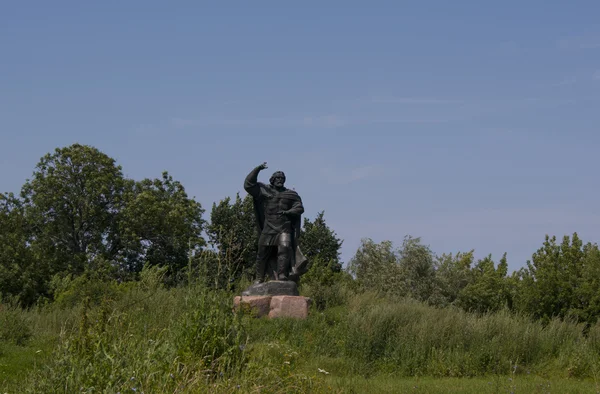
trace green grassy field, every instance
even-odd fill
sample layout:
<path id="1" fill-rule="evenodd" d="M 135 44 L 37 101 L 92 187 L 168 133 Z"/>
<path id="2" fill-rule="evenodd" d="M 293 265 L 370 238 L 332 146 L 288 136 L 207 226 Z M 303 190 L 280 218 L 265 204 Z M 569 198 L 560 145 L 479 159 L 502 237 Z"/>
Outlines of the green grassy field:
<path id="1" fill-rule="evenodd" d="M 0 393 L 71 393 L 75 392 L 138 393 L 254 392 L 269 393 L 341 392 L 346 393 L 600 393 L 600 329 L 596 326 L 585 333 L 583 326 L 556 320 L 546 326 L 505 313 L 477 317 L 454 309 L 438 309 L 408 300 L 391 300 L 370 294 L 348 295 L 343 304 L 323 311 L 313 309 L 307 320 L 268 320 L 231 312 L 232 294 L 197 287 L 166 290 L 159 286 L 127 285 L 107 299 L 71 305 L 51 305 L 26 311 L 6 307 L 0 310 L 0 321 L 7 322 L 0 330 Z"/>

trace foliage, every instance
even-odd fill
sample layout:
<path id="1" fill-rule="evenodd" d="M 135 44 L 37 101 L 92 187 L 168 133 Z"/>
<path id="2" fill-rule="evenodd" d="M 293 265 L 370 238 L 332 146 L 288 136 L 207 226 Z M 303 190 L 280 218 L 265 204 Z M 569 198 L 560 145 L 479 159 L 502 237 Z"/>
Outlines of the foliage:
<path id="1" fill-rule="evenodd" d="M 93 305 L 99 304 L 105 299 L 109 299 L 117 297 L 119 290 L 118 282 L 114 278 L 114 274 L 115 268 L 103 259 L 99 257 L 92 262 L 85 270 L 82 274 L 75 276 L 71 274 L 63 275 L 55 274 L 51 280 L 50 285 L 54 298 L 53 306 L 60 308 L 65 308 L 74 307 L 86 299 Z"/>
<path id="2" fill-rule="evenodd" d="M 521 270 L 517 278 L 516 296 L 516 309 L 530 314 L 535 318 L 547 321 L 554 317 L 565 318 L 570 318 L 591 324 L 595 323 L 600 313 L 600 306 L 598 293 L 600 289 L 600 251 L 597 245 L 589 243 L 584 244 L 575 232 L 572 237 L 564 236 L 562 241 L 559 245 L 555 237 L 546 236 L 542 247 L 536 251 L 532 257 L 532 261 L 527 261 L 527 267 Z"/>
<path id="3" fill-rule="evenodd" d="M 215 277 L 215 281 L 223 287 L 232 281 L 238 280 L 243 276 L 250 276 L 254 274 L 254 270 L 256 258 L 258 237 L 257 227 L 252 198 L 249 194 L 242 201 L 238 192 L 234 202 L 228 197 L 213 205 L 211 213 L 210 223 L 207 227 L 207 233 L 211 244 L 218 250 L 219 259 L 204 260 L 211 264 L 208 274 Z"/>
<path id="4" fill-rule="evenodd" d="M 402 290 L 397 287 L 400 283 L 400 273 L 397 261 L 397 255 L 394 249 L 392 241 L 384 241 L 378 244 L 371 239 L 367 238 L 361 240 L 361 245 L 351 260 L 348 265 L 348 272 L 352 274 L 362 288 L 392 294 L 401 294 Z"/>
<path id="5" fill-rule="evenodd" d="M 11 298 L 7 298 L 3 300 L 0 298 L 0 342 L 5 342 L 20 346 L 24 346 L 31 337 L 33 333 L 30 327 L 30 323 L 26 315 L 22 313 L 15 299 Z"/>
<path id="6" fill-rule="evenodd" d="M 361 246 L 349 264 L 349 271 L 356 276 L 358 282 L 367 290 L 373 290 L 392 295 L 407 296 L 422 301 L 428 300 L 431 295 L 435 293 L 436 287 L 434 256 L 428 247 L 422 244 L 419 238 L 406 237 L 400 250 L 394 249 L 391 241 L 384 241 L 379 244 L 374 243 L 371 239 L 364 239 Z"/>
<path id="7" fill-rule="evenodd" d="M 179 355 L 183 361 L 200 360 L 200 366 L 196 362 L 196 367 L 204 371 L 203 373 L 214 378 L 225 376 L 229 377 L 236 373 L 240 373 L 247 360 L 244 349 L 247 341 L 247 335 L 241 319 L 241 315 L 232 313 L 230 300 L 227 293 L 203 292 L 190 299 L 191 304 L 188 308 L 192 310 L 182 316 L 181 322 L 176 332 L 176 342 Z"/>
<path id="8" fill-rule="evenodd" d="M 337 271 L 335 267 L 331 266 L 335 264 L 331 259 L 328 264 L 321 261 L 319 255 L 312 259 L 310 269 L 302 276 L 300 284 L 300 290 L 303 295 L 311 298 L 313 304 L 318 310 L 322 310 L 344 304 L 350 291 L 350 284 L 352 280 L 349 274 L 344 271 Z"/>
<path id="9" fill-rule="evenodd" d="M 312 222 L 305 216 L 300 239 L 300 246 L 303 253 L 309 261 L 309 264 L 313 265 L 317 263 L 321 263 L 327 265 L 333 272 L 340 272 L 342 268 L 342 264 L 340 260 L 340 252 L 343 241 L 338 238 L 336 234 L 327 224 L 324 218 L 324 211 L 320 211 Z"/>
<path id="10" fill-rule="evenodd" d="M 144 264 L 165 266 L 169 268 L 169 272 L 172 277 L 187 265 L 189 254 L 200 250 L 205 244 L 201 234 L 205 224 L 202 215 L 204 211 L 199 203 L 189 198 L 182 184 L 171 177 L 167 172 L 163 172 L 161 179 L 147 179 L 137 182 L 129 181 L 124 198 L 125 204 L 119 215 L 119 231 L 117 235 L 122 247 L 117 258 L 123 271 L 140 272 Z"/>
<path id="11" fill-rule="evenodd" d="M 21 305 L 32 305 L 38 298 L 47 294 L 46 282 L 49 276 L 49 268 L 45 261 L 36 259 L 32 249 L 28 246 L 31 240 L 31 229 L 25 213 L 22 202 L 11 193 L 5 194 L 0 194 L 0 294 L 16 298 Z"/>
<path id="12" fill-rule="evenodd" d="M 431 300 L 432 304 L 444 307 L 455 304 L 461 292 L 470 282 L 472 278 L 471 269 L 474 259 L 474 249 L 466 253 L 443 254 L 437 257 L 435 262 L 436 276 L 436 291 Z"/>
<path id="13" fill-rule="evenodd" d="M 435 278 L 434 255 L 428 246 L 422 244 L 420 238 L 414 238 L 409 236 L 404 239 L 402 247 L 398 252 L 398 262 L 400 273 L 400 280 L 399 287 L 403 287 L 402 294 L 420 301 L 425 301 L 434 293 L 435 285 Z"/>
<path id="14" fill-rule="evenodd" d="M 467 311 L 481 313 L 498 311 L 508 305 L 509 299 L 508 283 L 506 278 L 508 266 L 505 253 L 495 269 L 491 255 L 483 259 L 478 261 L 470 272 L 470 277 L 469 282 L 460 292 L 458 296 L 457 304 Z"/>
<path id="15" fill-rule="evenodd" d="M 100 305 L 94 306 L 85 299 L 80 309 L 78 324 L 68 326 L 63 329 L 53 356 L 46 365 L 33 371 L 25 382 L 21 382 L 21 392 L 93 392 L 99 387 L 110 392 L 172 392 L 179 390 L 194 392 L 215 382 L 226 381 L 233 372 L 239 371 L 245 360 L 244 345 L 246 339 L 240 317 L 231 311 L 230 298 L 222 294 L 206 291 L 201 288 L 190 288 L 186 290 L 151 287 L 146 289 L 134 286 L 121 293 L 120 297 L 111 300 L 105 299 Z M 158 272 L 152 266 L 144 269 L 143 277 L 155 277 Z"/>
<path id="16" fill-rule="evenodd" d="M 373 379 L 375 383 L 382 377 L 473 377 L 525 379 L 528 375 L 591 378 L 600 371 L 600 326 L 592 324 L 586 334 L 584 325 L 552 319 L 545 325 L 504 311 L 476 315 L 453 308 L 438 308 L 406 298 L 378 296 L 371 292 L 348 294 L 340 304 L 311 312 L 307 319 L 259 319 L 231 311 L 231 293 L 210 290 L 202 286 L 175 288 L 162 286 L 160 267 L 148 266 L 142 270 L 143 284 L 125 284 L 116 296 L 94 305 L 86 298 L 72 307 L 59 310 L 52 305 L 29 310 L 13 309 L 14 321 L 26 321 L 33 335 L 24 345 L 22 352 L 26 353 L 40 338 L 51 337 L 55 347 L 51 356 L 41 359 L 30 358 L 27 376 L 15 374 L 15 380 L 3 384 L 7 392 L 95 392 L 99 387 L 108 392 L 217 392 L 326 392 L 340 385 L 350 387 L 353 379 Z M 0 370 L 6 359 L 0 353 Z"/>
<path id="17" fill-rule="evenodd" d="M 145 264 L 167 266 L 170 284 L 176 284 L 181 273 L 190 261 L 190 256 L 201 250 L 205 243 L 201 234 L 205 225 L 202 215 L 204 211 L 199 203 L 188 197 L 182 184 L 164 172 L 161 179 L 145 179 L 139 182 L 125 178 L 116 161 L 92 146 L 74 144 L 44 155 L 36 166 L 32 179 L 23 184 L 20 197 L 0 193 L 0 293 L 17 296 L 22 306 L 29 306 L 56 296 L 53 292 L 62 281 L 69 280 L 75 288 L 88 282 L 93 287 L 95 283 L 89 280 L 99 270 L 120 282 L 135 280 Z"/>
<path id="18" fill-rule="evenodd" d="M 47 261 L 51 264 L 51 273 L 66 273 L 81 274 L 85 269 L 86 263 L 95 256 L 110 253 L 112 246 L 110 242 L 115 226 L 116 212 L 121 208 L 124 180 L 120 166 L 116 165 L 114 160 L 95 148 L 88 146 L 75 144 L 68 147 L 55 149 L 54 153 L 43 156 L 37 166 L 32 178 L 24 184 L 21 193 L 25 206 L 26 213 L 31 223 L 32 243 L 39 259 Z"/>

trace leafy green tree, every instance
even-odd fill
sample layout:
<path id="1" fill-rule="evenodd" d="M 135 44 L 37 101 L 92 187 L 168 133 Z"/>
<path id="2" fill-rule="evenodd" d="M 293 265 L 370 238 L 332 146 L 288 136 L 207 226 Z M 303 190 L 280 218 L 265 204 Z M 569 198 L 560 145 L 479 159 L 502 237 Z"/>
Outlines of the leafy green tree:
<path id="1" fill-rule="evenodd" d="M 348 264 L 348 272 L 352 274 L 356 279 L 358 285 L 367 290 L 377 291 L 390 294 L 405 295 L 405 289 L 401 282 L 401 275 L 398 263 L 398 258 L 396 250 L 394 250 L 392 242 L 388 240 L 376 243 L 370 238 L 361 239 L 361 244 L 357 251 Z"/>
<path id="2" fill-rule="evenodd" d="M 315 264 L 326 264 L 333 272 L 340 272 L 342 268 L 342 264 L 340 261 L 340 251 L 343 241 L 338 238 L 336 234 L 327 224 L 324 218 L 324 211 L 317 213 L 316 218 L 312 221 L 305 217 L 302 232 L 300 239 L 300 246 L 302 251 L 309 261 L 311 267 Z"/>
<path id="3" fill-rule="evenodd" d="M 437 257 L 435 262 L 436 278 L 436 290 L 431 299 L 432 304 L 439 306 L 444 306 L 453 305 L 456 301 L 460 293 L 470 282 L 471 277 L 470 273 L 471 267 L 474 261 L 474 249 L 466 253 L 444 254 Z"/>
<path id="4" fill-rule="evenodd" d="M 305 217 L 300 240 L 300 247 L 309 261 L 309 269 L 301 278 L 300 282 L 302 291 L 310 296 L 319 310 L 342 304 L 345 299 L 346 290 L 353 279 L 348 273 L 342 270 L 342 264 L 340 260 L 340 251 L 343 241 L 338 238 L 336 234 L 327 224 L 324 218 L 324 211 L 317 213 L 316 218 L 312 221 Z"/>
<path id="5" fill-rule="evenodd" d="M 467 311 L 480 313 L 493 312 L 497 311 L 508 305 L 509 299 L 507 272 L 508 267 L 506 257 L 505 253 L 496 267 L 491 255 L 478 261 L 469 273 L 470 278 L 466 286 L 460 290 L 458 297 L 457 304 Z"/>
<path id="6" fill-rule="evenodd" d="M 115 240 L 113 244 L 118 246 L 118 252 L 112 256 L 126 272 L 140 272 L 144 265 L 168 267 L 167 275 L 173 280 L 176 274 L 186 267 L 191 254 L 198 252 L 206 243 L 201 234 L 205 225 L 202 215 L 204 211 L 200 204 L 188 196 L 182 184 L 174 179 L 167 172 L 163 172 L 161 179 L 144 179 L 138 182 L 129 181 L 124 194 L 124 204 L 118 216 L 118 231 L 114 235 Z"/>
<path id="7" fill-rule="evenodd" d="M 584 265 L 581 272 L 582 276 L 580 283 L 575 289 L 575 294 L 576 316 L 579 321 L 587 322 L 589 324 L 596 324 L 600 316 L 600 250 L 596 244 L 588 243 L 583 246 L 584 260 Z"/>
<path id="8" fill-rule="evenodd" d="M 402 247 L 398 252 L 398 264 L 400 271 L 400 283 L 396 285 L 403 288 L 402 292 L 410 297 L 420 301 L 427 301 L 435 291 L 435 272 L 434 255 L 428 246 L 422 244 L 420 238 L 415 238 L 408 236 L 404 239 Z"/>
<path id="9" fill-rule="evenodd" d="M 221 200 L 218 204 L 214 203 L 211 211 L 210 222 L 207 227 L 207 234 L 210 242 L 218 251 L 217 259 L 204 260 L 212 263 L 208 273 L 219 277 L 218 282 L 224 284 L 238 279 L 244 275 L 253 275 L 255 266 L 257 249 L 258 234 L 252 197 L 248 195 L 242 200 L 238 192 L 233 203 L 230 197 Z"/>
<path id="10" fill-rule="evenodd" d="M 79 274 L 84 271 L 86 263 L 96 256 L 106 254 L 110 249 L 111 232 L 114 228 L 116 216 L 122 205 L 122 198 L 124 183 L 121 167 L 116 165 L 114 160 L 95 148 L 85 145 L 75 144 L 64 148 L 58 148 L 53 152 L 42 157 L 35 170 L 32 179 L 27 181 L 22 188 L 21 195 L 24 201 L 25 213 L 31 226 L 31 244 L 38 254 L 39 259 L 50 264 L 51 272 L 64 272 Z"/>
<path id="11" fill-rule="evenodd" d="M 46 284 L 49 278 L 49 270 L 43 261 L 36 260 L 32 249 L 28 246 L 31 239 L 29 225 L 25 216 L 23 206 L 20 200 L 11 193 L 7 194 L 0 194 L 0 296 L 16 297 L 17 301 L 24 306 L 28 306 L 34 303 L 38 298 L 47 294 Z"/>
<path id="12" fill-rule="evenodd" d="M 547 234 L 543 246 L 532 255 L 532 260 L 527 262 L 527 267 L 521 270 L 519 274 L 516 296 L 516 308 L 544 321 L 554 317 L 571 317 L 583 321 L 595 320 L 598 315 L 594 311 L 597 300 L 594 296 L 600 289 L 598 285 L 598 272 L 599 254 L 597 245 L 584 244 L 575 232 L 572 237 L 564 236 L 562 242 L 558 244 L 555 235 L 551 239 Z"/>

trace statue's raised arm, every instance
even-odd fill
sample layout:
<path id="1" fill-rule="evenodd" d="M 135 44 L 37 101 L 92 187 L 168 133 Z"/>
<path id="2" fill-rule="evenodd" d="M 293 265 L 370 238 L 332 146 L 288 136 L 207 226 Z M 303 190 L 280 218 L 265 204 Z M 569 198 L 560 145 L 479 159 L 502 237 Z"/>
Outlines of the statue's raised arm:
<path id="1" fill-rule="evenodd" d="M 253 169 L 247 176 L 244 183 L 244 189 L 251 195 L 255 198 L 258 198 L 260 194 L 260 186 L 258 182 L 258 174 L 263 170 L 267 168 L 267 164 L 268 163 L 264 162 Z"/>

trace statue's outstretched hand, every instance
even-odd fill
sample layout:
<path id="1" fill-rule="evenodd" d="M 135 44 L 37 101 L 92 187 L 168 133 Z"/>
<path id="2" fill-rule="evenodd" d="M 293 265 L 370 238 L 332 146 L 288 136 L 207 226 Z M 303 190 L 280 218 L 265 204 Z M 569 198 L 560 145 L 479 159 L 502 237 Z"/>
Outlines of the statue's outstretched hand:
<path id="1" fill-rule="evenodd" d="M 257 167 L 259 170 L 263 170 L 267 168 L 268 168 L 267 163 L 268 162 L 264 162 Z"/>

